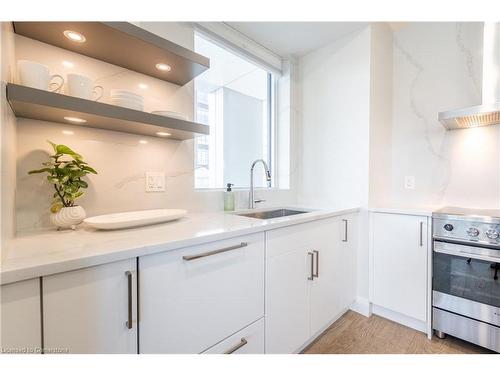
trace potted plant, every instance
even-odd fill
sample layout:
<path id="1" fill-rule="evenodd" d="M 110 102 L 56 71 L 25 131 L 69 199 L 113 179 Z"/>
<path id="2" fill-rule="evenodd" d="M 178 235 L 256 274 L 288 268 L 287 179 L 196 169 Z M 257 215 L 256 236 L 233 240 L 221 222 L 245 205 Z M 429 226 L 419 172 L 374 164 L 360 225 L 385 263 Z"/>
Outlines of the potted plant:
<path id="1" fill-rule="evenodd" d="M 48 141 L 52 146 L 54 150 L 54 154 L 50 156 L 50 160 L 41 164 L 45 167 L 44 168 L 30 171 L 29 174 L 47 173 L 47 179 L 49 183 L 53 184 L 55 191 L 50 209 L 51 213 L 50 217 L 53 224 L 59 228 L 70 228 L 75 229 L 77 224 L 81 223 L 87 215 L 81 206 L 75 204 L 76 200 L 82 197 L 84 193 L 83 189 L 88 188 L 88 183 L 81 179 L 90 173 L 97 174 L 97 172 L 84 161 L 81 155 L 75 152 L 66 145 L 58 144 Z M 63 159 L 66 155 L 69 159 Z"/>

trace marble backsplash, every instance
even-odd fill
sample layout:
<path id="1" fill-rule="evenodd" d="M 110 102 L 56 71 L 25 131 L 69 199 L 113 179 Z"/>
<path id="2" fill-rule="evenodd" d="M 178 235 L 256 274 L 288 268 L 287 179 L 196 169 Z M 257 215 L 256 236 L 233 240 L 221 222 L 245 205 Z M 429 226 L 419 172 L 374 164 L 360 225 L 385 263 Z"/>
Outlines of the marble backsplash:
<path id="1" fill-rule="evenodd" d="M 67 145 L 83 155 L 88 163 L 100 173 L 88 176 L 89 186 L 84 197 L 79 200 L 89 216 L 115 212 L 160 208 L 182 208 L 197 212 L 223 210 L 223 190 L 194 190 L 194 161 L 193 140 L 183 142 L 154 137 L 148 137 L 62 124 L 18 118 L 16 129 L 17 142 L 13 137 L 16 147 L 17 165 L 16 178 L 9 184 L 15 184 L 15 207 L 17 231 L 24 231 L 52 227 L 49 218 L 49 207 L 53 191 L 43 175 L 28 175 L 27 171 L 38 168 L 48 157 L 53 150 L 46 140 Z M 52 74 L 80 73 L 90 77 L 105 88 L 103 102 L 107 102 L 110 89 L 115 88 L 130 90 L 145 96 L 145 110 L 173 110 L 187 114 L 189 119 L 193 120 L 194 82 L 181 87 L 96 60 L 16 35 L 15 40 L 15 59 L 25 59 L 37 61 L 49 66 Z M 193 48 L 193 27 L 186 23 L 159 23 L 151 22 L 140 25 L 188 48 Z M 293 189 L 257 191 L 258 197 L 267 201 L 261 205 L 291 205 L 297 200 Z M 147 171 L 166 172 L 166 192 L 145 192 L 145 175 Z M 247 208 L 248 190 L 236 191 L 237 208 Z M 139 84 L 147 85 L 146 89 L 140 88 Z M 249 166 L 241 166 L 246 170 Z"/>
<path id="2" fill-rule="evenodd" d="M 500 155 L 498 126 L 452 131 L 446 131 L 436 118 L 439 111 L 481 104 L 482 58 L 482 23 L 410 23 L 394 33 L 393 64 L 392 175 L 392 199 L 395 204 L 418 205 L 451 205 L 477 207 L 500 207 Z M 415 176 L 415 189 L 404 189 L 404 176 Z"/>
<path id="3" fill-rule="evenodd" d="M 193 190 L 194 182 L 193 140 L 177 141 L 153 137 L 143 137 L 135 135 L 75 126 L 63 126 L 54 123 L 24 119 L 17 119 L 17 183 L 16 196 L 17 230 L 22 231 L 52 227 L 48 216 L 51 197 L 53 192 L 44 175 L 27 175 L 29 170 L 38 168 L 42 162 L 46 161 L 53 149 L 45 140 L 66 144 L 84 156 L 86 161 L 98 171 L 98 175 L 88 175 L 89 187 L 83 197 L 78 201 L 85 209 L 88 216 L 125 211 L 161 208 L 182 208 L 194 212 L 223 211 L 223 190 Z M 295 195 L 293 190 L 258 190 L 256 196 L 267 201 L 261 206 L 288 205 L 295 203 Z M 166 172 L 166 192 L 145 192 L 145 176 L 147 171 Z M 236 191 L 236 206 L 240 209 L 247 208 L 248 190 Z"/>

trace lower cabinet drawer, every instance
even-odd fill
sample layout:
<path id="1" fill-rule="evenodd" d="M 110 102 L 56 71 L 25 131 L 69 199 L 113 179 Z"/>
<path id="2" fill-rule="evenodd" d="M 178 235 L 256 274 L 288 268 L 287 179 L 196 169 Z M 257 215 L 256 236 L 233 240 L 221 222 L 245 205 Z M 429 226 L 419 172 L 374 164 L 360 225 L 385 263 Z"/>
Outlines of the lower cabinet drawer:
<path id="1" fill-rule="evenodd" d="M 264 354 L 264 317 L 256 322 L 238 332 L 207 350 L 202 354 Z"/>
<path id="2" fill-rule="evenodd" d="M 185 353 L 194 354 L 202 352 L 264 316 L 264 233 L 257 233 L 162 253 L 139 257 L 140 353 L 148 353 L 181 354 Z"/>

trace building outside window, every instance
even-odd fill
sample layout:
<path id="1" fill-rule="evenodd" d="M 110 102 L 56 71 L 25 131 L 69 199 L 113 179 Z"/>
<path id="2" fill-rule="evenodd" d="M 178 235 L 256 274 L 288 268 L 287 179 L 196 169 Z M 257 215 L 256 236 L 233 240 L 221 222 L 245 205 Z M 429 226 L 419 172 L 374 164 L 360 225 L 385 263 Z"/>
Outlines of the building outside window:
<path id="1" fill-rule="evenodd" d="M 247 59 L 234 53 L 200 33 L 195 33 L 195 51 L 210 58 L 210 69 L 195 79 L 195 111 L 196 121 L 210 126 L 210 135 L 195 137 L 195 188 L 201 189 L 206 188 L 212 189 L 223 188 L 229 183 L 234 183 L 236 188 L 246 188 L 250 185 L 249 171 L 251 163 L 257 159 L 264 159 L 275 175 L 274 150 L 275 129 L 274 108 L 276 101 L 275 76 Z M 262 171 L 255 169 L 255 187 L 268 187 Z"/>

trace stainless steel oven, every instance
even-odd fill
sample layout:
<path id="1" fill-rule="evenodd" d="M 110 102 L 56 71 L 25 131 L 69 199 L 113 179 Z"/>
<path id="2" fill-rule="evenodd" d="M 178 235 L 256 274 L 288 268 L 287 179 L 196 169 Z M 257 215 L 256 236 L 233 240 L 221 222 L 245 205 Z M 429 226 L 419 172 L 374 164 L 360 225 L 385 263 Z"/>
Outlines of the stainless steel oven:
<path id="1" fill-rule="evenodd" d="M 432 298 L 433 314 L 432 326 L 438 336 L 442 337 L 447 334 L 472 342 L 500 353 L 500 215 L 500 211 L 481 211 L 453 208 L 445 208 L 433 214 L 433 294 Z"/>

